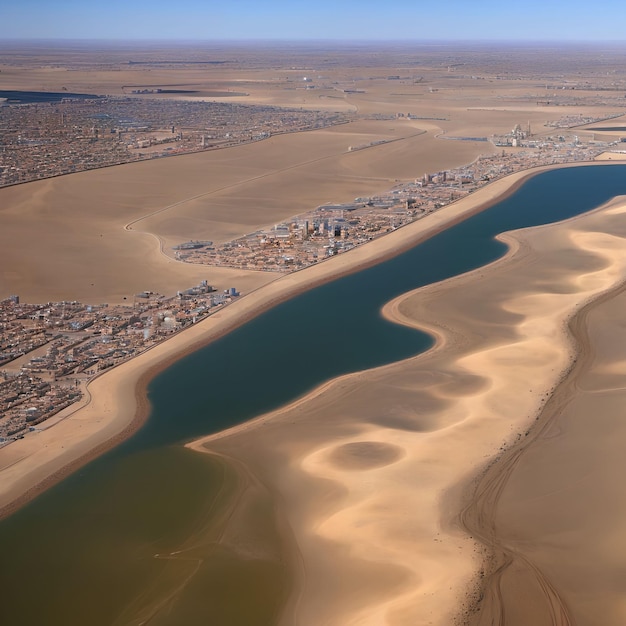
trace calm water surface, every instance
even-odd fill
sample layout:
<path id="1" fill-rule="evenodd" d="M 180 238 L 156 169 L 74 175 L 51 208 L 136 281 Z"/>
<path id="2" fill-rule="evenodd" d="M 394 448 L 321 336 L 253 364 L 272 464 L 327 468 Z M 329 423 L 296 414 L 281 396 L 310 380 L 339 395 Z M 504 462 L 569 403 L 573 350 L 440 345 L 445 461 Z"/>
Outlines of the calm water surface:
<path id="1" fill-rule="evenodd" d="M 45 92 L 23 91 L 14 91 L 0 90 L 0 98 L 6 98 L 11 105 L 16 103 L 23 104 L 34 103 L 55 102 L 59 102 L 65 99 L 74 99 L 83 100 L 98 99 L 100 96 L 89 94 L 83 94 L 64 92 Z"/>
<path id="2" fill-rule="evenodd" d="M 407 358 L 431 346 L 431 339 L 422 333 L 386 322 L 379 312 L 387 301 L 409 290 L 479 267 L 503 255 L 506 247 L 492 238 L 503 231 L 556 221 L 584 212 L 626 192 L 626 166 L 590 166 L 555 170 L 534 177 L 509 198 L 391 260 L 317 288 L 280 305 L 209 346 L 176 363 L 150 383 L 149 395 L 153 408 L 149 421 L 134 437 L 52 489 L 0 525 L 0 624 L 14 625 L 205 624 L 272 624 L 288 590 L 289 573 L 280 558 L 281 544 L 267 493 L 243 488 L 236 472 L 220 461 L 180 448 L 180 443 L 230 426 L 282 405 L 334 376 Z M 251 542 L 265 546 L 266 559 L 241 559 L 226 540 L 233 527 Z M 255 527 L 241 521 L 243 508 Z"/>

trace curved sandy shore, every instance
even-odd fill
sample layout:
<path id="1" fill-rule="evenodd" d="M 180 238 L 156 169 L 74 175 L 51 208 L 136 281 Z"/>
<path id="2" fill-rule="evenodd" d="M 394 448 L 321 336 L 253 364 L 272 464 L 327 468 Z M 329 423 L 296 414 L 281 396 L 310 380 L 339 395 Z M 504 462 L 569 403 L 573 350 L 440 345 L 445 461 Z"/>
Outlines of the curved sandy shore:
<path id="1" fill-rule="evenodd" d="M 620 273 L 626 233 L 626 203 L 618 200 L 585 220 L 588 231 L 571 231 L 572 241 L 583 250 L 593 251 L 605 264 L 604 272 L 614 272 L 616 280 L 610 289 L 584 306 L 569 320 L 568 329 L 576 357 L 527 436 L 513 445 L 480 477 L 461 515 L 463 526 L 489 548 L 488 573 L 471 625 L 494 624 L 552 626 L 590 626 L 600 623 L 610 626 L 622 625 L 626 615 L 623 602 L 624 532 L 626 509 L 622 477 L 626 468 L 623 446 L 625 431 L 623 413 L 626 391 L 623 380 L 626 333 L 622 317 L 626 302 L 626 274 Z M 586 275 L 578 282 L 590 284 L 594 276 Z"/>
<path id="2" fill-rule="evenodd" d="M 509 176 L 486 186 L 470 196 L 405 227 L 365 245 L 313 267 L 283 277 L 248 294 L 222 311 L 90 382 L 88 388 L 90 402 L 51 428 L 29 434 L 24 438 L 0 449 L 0 518 L 5 516 L 94 457 L 109 449 L 138 429 L 149 412 L 145 397 L 145 388 L 149 380 L 173 361 L 226 333 L 268 308 L 314 286 L 393 256 L 459 221 L 479 212 L 513 191 L 528 177 L 550 168 L 537 168 Z"/>
<path id="3" fill-rule="evenodd" d="M 300 595 L 294 598 L 283 623 L 292 623 L 295 611 L 300 624 L 404 624 L 428 618 L 433 624 L 450 624 L 460 600 L 471 601 L 466 591 L 482 561 L 481 547 L 454 527 L 451 514 L 458 509 L 458 483 L 471 476 L 530 424 L 572 359 L 564 323 L 578 307 L 617 284 L 626 271 L 626 254 L 615 243 L 616 235 L 585 235 L 587 215 L 561 225 L 505 237 L 512 247 L 505 261 L 402 297 L 387 306 L 384 313 L 399 322 L 425 328 L 438 336 L 438 348 L 414 359 L 337 379 L 282 410 L 195 444 L 241 460 L 282 502 L 305 565 Z M 435 214 L 332 261 L 280 279 L 247 296 L 217 314 L 95 380 L 89 386 L 91 401 L 59 424 L 0 450 L 0 497 L 5 514 L 137 429 L 148 414 L 144 388 L 151 377 L 172 361 L 227 332 L 272 305 L 314 285 L 388 257 L 493 203 L 535 171 L 510 176 Z"/>
<path id="4" fill-rule="evenodd" d="M 568 330 L 568 321 L 590 303 L 597 302 L 624 282 L 626 275 L 626 222 L 624 198 L 607 206 L 563 223 L 506 234 L 510 253 L 489 267 L 404 295 L 385 307 L 385 315 L 401 323 L 425 329 L 437 336 L 436 348 L 409 360 L 335 379 L 290 405 L 247 424 L 190 444 L 195 449 L 222 454 L 242 462 L 272 490 L 294 533 L 304 566 L 299 595 L 288 608 L 282 623 L 348 625 L 432 623 L 443 626 L 468 620 L 478 598 L 477 575 L 485 566 L 483 545 L 463 532 L 457 520 L 460 503 L 467 499 L 466 483 L 510 447 L 522 441 L 577 355 Z M 523 602 L 538 609 L 524 621 L 506 623 L 544 623 L 532 619 L 542 611 L 568 612 L 545 572 L 532 567 L 537 585 L 524 588 Z M 497 479 L 503 476 L 496 462 L 492 496 L 500 496 Z M 490 624 L 494 613 L 485 612 L 484 624 Z"/>

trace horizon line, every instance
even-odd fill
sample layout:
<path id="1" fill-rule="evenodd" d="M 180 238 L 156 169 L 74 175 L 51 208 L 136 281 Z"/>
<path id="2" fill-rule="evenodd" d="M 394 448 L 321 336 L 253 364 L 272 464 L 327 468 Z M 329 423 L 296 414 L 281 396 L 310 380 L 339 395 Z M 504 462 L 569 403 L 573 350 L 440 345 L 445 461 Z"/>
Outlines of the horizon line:
<path id="1" fill-rule="evenodd" d="M 379 39 L 363 38 L 315 37 L 308 38 L 268 37 L 264 38 L 232 37 L 203 39 L 199 38 L 168 38 L 88 37 L 1 37 L 0 42 L 0 47 L 8 43 L 86 43 L 90 42 L 105 43 L 137 43 L 148 44 L 152 43 L 189 44 L 242 44 L 246 43 L 257 44 L 297 44 L 330 43 L 342 46 L 358 44 L 367 45 L 394 44 L 394 45 L 407 44 L 419 45 L 474 44 L 576 44 L 621 45 L 626 49 L 626 40 L 589 39 L 577 38 L 568 39 L 526 38 L 455 38 L 451 39 L 443 38 L 424 39 L 402 38 L 383 38 Z"/>

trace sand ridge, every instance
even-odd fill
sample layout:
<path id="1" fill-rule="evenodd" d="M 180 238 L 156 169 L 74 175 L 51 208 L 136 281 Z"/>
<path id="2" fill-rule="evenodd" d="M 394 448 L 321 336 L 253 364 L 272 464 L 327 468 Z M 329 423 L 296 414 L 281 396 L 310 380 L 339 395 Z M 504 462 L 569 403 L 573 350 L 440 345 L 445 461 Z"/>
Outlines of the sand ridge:
<path id="1" fill-rule="evenodd" d="M 471 196 L 374 242 L 311 268 L 285 276 L 278 280 L 273 276 L 264 278 L 264 288 L 254 290 L 225 309 L 165 342 L 93 380 L 88 387 L 90 402 L 78 411 L 73 407 L 63 413 L 63 421 L 38 433 L 30 433 L 26 437 L 0 449 L 0 472 L 2 476 L 0 491 L 0 513 L 6 515 L 48 486 L 57 482 L 70 471 L 134 432 L 146 417 L 149 410 L 145 398 L 145 387 L 148 380 L 174 360 L 227 332 L 276 303 L 321 283 L 398 253 L 455 222 L 485 208 L 535 172 L 521 172 L 483 188 Z"/>
<path id="2" fill-rule="evenodd" d="M 133 431 L 149 413 L 144 392 L 150 377 L 176 359 L 299 291 L 394 253 L 486 206 L 526 174 L 501 181 L 414 226 L 308 271 L 276 280 L 261 274 L 181 265 L 163 254 L 167 246 L 193 237 L 222 241 L 291 216 L 315 205 L 388 189 L 392 182 L 467 163 L 490 145 L 440 140 L 437 135 L 491 136 L 528 121 L 536 132 L 570 111 L 599 118 L 622 107 L 606 103 L 611 94 L 598 93 L 598 103 L 566 108 L 535 100 L 557 96 L 532 78 L 506 79 L 511 64 L 526 77 L 529 65 L 549 75 L 598 69 L 573 51 L 560 58 L 544 49 L 500 51 L 484 66 L 463 48 L 457 51 L 469 62 L 460 73 L 419 50 L 400 55 L 403 76 L 410 66 L 410 81 L 387 81 L 398 69 L 357 50 L 319 71 L 342 86 L 295 89 L 304 71 L 254 57 L 253 65 L 211 69 L 127 66 L 138 50 L 121 51 L 122 65 L 105 50 L 106 68 L 80 50 L 79 67 L 67 72 L 63 55 L 53 57 L 60 66 L 2 64 L 3 81 L 8 88 L 84 91 L 124 95 L 129 87 L 169 85 L 197 89 L 197 99 L 231 91 L 219 100 L 350 111 L 360 116 L 388 116 L 217 152 L 109 168 L 0 190 L 0 291 L 36 300 L 76 298 L 87 302 L 114 301 L 146 288 L 169 293 L 205 278 L 220 288 L 234 285 L 248 295 L 214 317 L 89 383 L 90 403 L 50 428 L 0 449 L 0 505 L 16 506 Z M 597 295 L 619 281 L 623 261 L 619 236 L 585 220 L 504 238 L 512 248 L 505 261 L 453 281 L 402 297 L 386 306 L 386 313 L 398 322 L 427 329 L 437 337 L 437 348 L 416 359 L 331 381 L 291 405 L 196 446 L 235 457 L 269 486 L 297 535 L 307 571 L 299 598 L 295 596 L 283 624 L 291 626 L 293 610 L 302 624 L 452 623 L 458 601 L 483 564 L 483 548 L 459 531 L 456 515 L 470 477 L 518 439 L 524 443 L 526 430 L 563 374 L 575 372 L 571 385 L 556 386 L 556 411 L 567 405 L 570 392 L 589 392 L 578 412 L 595 411 L 598 398 L 608 408 L 613 393 L 618 417 L 624 364 L 619 349 L 622 299 Z M 545 607 L 543 589 L 553 614 L 567 619 L 572 606 L 592 624 L 603 607 L 588 596 L 584 571 L 562 599 L 563 584 L 576 563 L 562 558 L 564 550 L 573 555 L 592 534 L 558 535 L 557 550 L 550 551 L 551 528 L 548 523 L 540 550 L 523 551 L 523 541 L 513 546 L 530 575 L 525 605 Z M 555 484 L 554 467 L 528 448 L 529 466 L 517 462 L 506 496 L 496 488 L 500 508 L 488 512 L 518 540 L 519 520 L 532 523 L 533 483 Z M 620 596 L 609 591 L 619 576 L 620 561 L 606 556 L 622 544 L 618 516 L 602 515 L 618 522 L 599 528 L 608 540 L 584 555 L 596 564 L 594 577 L 614 615 L 606 624 L 620 624 Z M 555 430 L 534 449 L 565 464 L 568 455 L 552 446 L 573 429 L 555 421 Z M 539 500 L 554 498 L 570 517 L 581 516 L 562 485 Z M 568 338 L 564 321 L 577 310 L 574 328 L 584 340 L 589 318 L 589 340 L 579 349 Z M 347 146 L 381 139 L 403 140 L 347 154 Z M 626 205 L 618 203 L 598 216 L 618 215 L 611 223 L 617 234 Z M 564 563 L 553 587 L 542 572 L 558 558 Z M 598 451 L 620 458 L 619 432 Z M 578 375 L 578 363 L 595 364 L 588 378 Z M 521 623 L 539 624 L 542 608 Z M 417 114 L 422 120 L 397 119 L 399 112 Z M 619 477 L 622 468 L 615 458 L 608 467 Z M 304 155 L 295 177 L 287 169 Z M 311 58 L 294 49 L 303 68 Z M 573 462 L 574 474 L 594 488 Z M 495 463 L 496 480 L 503 481 L 504 470 Z M 519 575 L 515 573 L 510 589 L 520 590 Z M 342 87 L 359 87 L 363 93 L 344 93 Z M 133 233 L 123 228 L 131 221 L 138 225 Z M 600 516 L 588 515 L 587 524 L 596 524 Z M 595 433 L 580 426 L 586 439 Z"/>
<path id="3" fill-rule="evenodd" d="M 470 624 L 504 623 L 516 626 L 529 623 L 550 626 L 577 624 L 622 624 L 624 617 L 622 595 L 616 586 L 624 567 L 617 547 L 623 545 L 624 508 L 620 477 L 625 469 L 622 450 L 624 385 L 622 380 L 624 331 L 622 320 L 626 284 L 614 261 L 623 251 L 625 203 L 618 199 L 592 218 L 590 230 L 571 233 L 573 242 L 605 259 L 606 270 L 617 274 L 615 287 L 581 308 L 569 323 L 576 358 L 543 409 L 527 439 L 511 447 L 479 480 L 475 491 L 462 515 L 463 523 L 491 549 L 493 556 L 480 610 Z M 598 276 L 589 275 L 573 283 L 594 283 Z"/>
<path id="4" fill-rule="evenodd" d="M 262 288 L 254 289 L 229 307 L 101 376 L 89 383 L 88 390 L 91 401 L 77 411 L 71 406 L 60 421 L 54 419 L 54 427 L 35 433 L 28 433 L 26 437 L 0 449 L 0 474 L 2 478 L 0 489 L 0 514 L 6 515 L 72 471 L 134 432 L 147 416 L 149 409 L 145 397 L 145 389 L 150 378 L 173 361 L 229 331 L 275 304 L 315 285 L 362 268 L 399 253 L 456 222 L 484 209 L 503 196 L 510 193 L 528 177 L 549 168 L 537 168 L 509 176 L 482 188 L 472 195 L 386 236 L 315 266 L 280 278 L 266 277 Z M 255 422 L 240 426 L 244 430 Z"/>
<path id="5" fill-rule="evenodd" d="M 385 312 L 397 321 L 429 330 L 438 337 L 438 348 L 414 359 L 331 381 L 290 406 L 197 444 L 241 460 L 282 502 L 305 563 L 305 582 L 296 603 L 301 623 L 382 623 L 402 624 L 427 616 L 434 623 L 449 624 L 482 562 L 482 548 L 454 526 L 451 493 L 461 481 L 477 471 L 533 419 L 567 367 L 571 353 L 564 322 L 585 300 L 594 298 L 621 278 L 625 262 L 614 223 L 612 234 L 603 232 L 601 222 L 586 229 L 585 215 L 567 223 L 503 237 L 512 246 L 506 260 L 403 297 L 387 305 Z M 148 413 L 143 390 L 150 377 L 173 360 L 229 330 L 278 301 L 342 273 L 354 271 L 405 248 L 492 203 L 535 172 L 526 172 L 498 181 L 466 199 L 337 259 L 274 281 L 194 327 L 91 382 L 91 403 L 57 425 L 0 450 L 5 513 L 131 432 Z M 604 210 L 617 223 L 623 219 L 624 204 L 618 202 Z M 515 400 L 515 414 L 509 414 L 512 396 Z"/>
<path id="6" fill-rule="evenodd" d="M 524 435 L 570 365 L 575 354 L 565 323 L 584 305 L 622 282 L 626 271 L 626 249 L 613 221 L 603 232 L 604 209 L 563 223 L 505 235 L 505 240 L 518 242 L 503 260 L 469 274 L 405 295 L 385 307 L 387 316 L 427 329 L 437 328 L 438 347 L 408 361 L 340 378 L 293 404 L 250 425 L 194 443 L 193 448 L 213 450 L 241 459 L 277 493 L 287 512 L 305 563 L 305 580 L 298 603 L 300 624 L 407 624 L 427 619 L 434 624 L 451 624 L 459 604 L 482 564 L 481 547 L 455 525 L 449 494 L 465 479 Z M 369 463 L 361 458 L 372 450 Z M 379 581 L 374 594 L 371 579 Z"/>

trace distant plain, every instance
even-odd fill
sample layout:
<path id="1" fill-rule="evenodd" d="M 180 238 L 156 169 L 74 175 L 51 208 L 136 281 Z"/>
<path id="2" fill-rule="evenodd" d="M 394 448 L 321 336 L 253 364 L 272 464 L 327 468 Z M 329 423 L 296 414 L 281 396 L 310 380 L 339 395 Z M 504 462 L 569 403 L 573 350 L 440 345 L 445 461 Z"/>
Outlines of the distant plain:
<path id="1" fill-rule="evenodd" d="M 236 429 L 190 444 L 194 449 L 220 455 L 264 483 L 264 495 L 285 522 L 286 559 L 296 582 L 280 623 L 287 625 L 296 610 L 301 624 L 450 624 L 453 619 L 477 625 L 534 623 L 540 626 L 591 625 L 600 613 L 606 624 L 621 624 L 625 613 L 618 592 L 622 562 L 599 537 L 609 533 L 613 545 L 622 545 L 623 496 L 619 451 L 611 446 L 621 391 L 617 375 L 625 358 L 607 333 L 620 338 L 619 311 L 625 277 L 623 197 L 590 214 L 559 224 L 502 236 L 511 249 L 502 261 L 395 299 L 383 309 L 387 319 L 433 333 L 436 349 L 416 358 L 331 380 L 285 407 Z M 347 202 L 499 151 L 488 141 L 442 140 L 505 134 L 518 124 L 531 127 L 536 138 L 559 132 L 545 125 L 569 115 L 600 119 L 625 113 L 626 70 L 620 50 L 530 47 L 337 46 L 110 47 L 59 50 L 40 43 L 13 49 L 1 44 L 0 66 L 3 88 L 122 95 L 143 87 L 186 90 L 185 98 L 342 111 L 353 116 L 349 122 L 326 129 L 276 136 L 251 144 L 94 170 L 0 189 L 0 298 L 16 293 L 26 301 L 79 300 L 87 303 L 122 302 L 145 288 L 169 295 L 204 278 L 219 288 L 234 286 L 247 295 L 202 328 L 197 326 L 94 381 L 92 402 L 82 413 L 43 434 L 50 456 L 67 441 L 84 455 L 98 445 L 81 434 L 113 415 L 107 438 L 121 431 L 145 400 L 146 375 L 251 316 L 255 302 L 261 306 L 371 262 L 443 228 L 513 190 L 524 175 L 503 179 L 456 205 L 349 254 L 280 282 L 278 274 L 191 265 L 174 260 L 172 246 L 191 239 L 227 240 L 270 226 L 325 203 Z M 617 119 L 575 129 L 586 140 L 622 137 Z M 17 444 L 6 447 L 0 465 L 9 470 L 34 452 Z M 586 563 L 575 557 L 581 544 L 605 590 L 585 585 Z M 611 453 L 586 442 L 596 436 L 595 425 L 583 420 L 590 411 L 602 413 L 600 439 Z M 495 565 L 512 545 L 515 557 L 501 579 Z M 497 496 L 485 504 L 472 490 L 477 486 L 496 487 Z M 590 457 L 591 470 L 569 453 L 582 447 Z M 354 152 L 349 147 L 383 139 L 394 141 Z M 616 523 L 602 520 L 609 501 Z M 571 422 L 559 422 L 562 408 L 570 410 Z M 581 514 L 580 495 L 591 505 Z M 542 487 L 548 475 L 554 494 Z M 542 502 L 559 502 L 559 512 Z M 146 94 L 151 100 L 172 94 Z M 568 477 L 581 482 L 572 490 Z"/>

